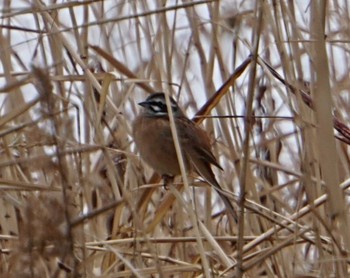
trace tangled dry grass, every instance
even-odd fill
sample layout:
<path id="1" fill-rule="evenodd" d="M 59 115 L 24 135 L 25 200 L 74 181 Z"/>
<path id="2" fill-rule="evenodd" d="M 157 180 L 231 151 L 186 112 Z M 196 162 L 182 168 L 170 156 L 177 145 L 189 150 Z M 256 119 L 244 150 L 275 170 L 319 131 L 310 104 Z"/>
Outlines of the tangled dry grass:
<path id="1" fill-rule="evenodd" d="M 349 5 L 347 1 L 223 1 L 208 0 L 188 1 L 49 1 L 1 1 L 0 46 L 0 147 L 0 277 L 348 277 L 350 243 L 348 207 L 350 126 L 349 121 Z M 237 223 L 231 226 L 220 198 L 202 180 L 191 176 L 190 187 L 184 186 L 179 178 L 165 189 L 160 179 L 137 155 L 131 135 L 131 123 L 138 111 L 137 103 L 149 93 L 162 90 L 170 93 L 196 122 L 203 125 L 213 139 L 213 150 L 224 170 L 215 174 L 237 210 Z"/>

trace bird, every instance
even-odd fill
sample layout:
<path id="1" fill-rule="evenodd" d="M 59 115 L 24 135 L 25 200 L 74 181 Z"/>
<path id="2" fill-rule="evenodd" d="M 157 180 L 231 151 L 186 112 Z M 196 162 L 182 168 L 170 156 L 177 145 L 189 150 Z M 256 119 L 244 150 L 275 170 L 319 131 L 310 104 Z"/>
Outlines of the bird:
<path id="1" fill-rule="evenodd" d="M 166 180 L 181 174 L 180 168 L 171 129 L 165 94 L 161 91 L 150 95 L 143 101 L 137 104 L 143 107 L 142 110 L 133 122 L 133 139 L 142 159 L 156 172 L 162 176 Z M 201 128 L 186 116 L 172 97 L 169 97 L 172 111 L 184 162 L 187 173 L 195 172 L 214 188 L 221 198 L 235 221 L 237 217 L 236 212 L 227 196 L 223 192 L 222 188 L 217 181 L 214 173 L 211 167 L 212 165 L 223 171 L 217 160 L 211 150 L 210 139 L 206 131 Z"/>

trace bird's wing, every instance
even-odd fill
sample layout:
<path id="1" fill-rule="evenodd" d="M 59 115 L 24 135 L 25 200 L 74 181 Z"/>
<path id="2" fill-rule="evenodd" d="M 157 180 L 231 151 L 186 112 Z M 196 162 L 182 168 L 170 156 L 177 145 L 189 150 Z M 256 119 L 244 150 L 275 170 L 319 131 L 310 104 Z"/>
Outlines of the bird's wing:
<path id="1" fill-rule="evenodd" d="M 217 161 L 211 150 L 210 140 L 209 137 L 205 131 L 196 125 L 190 120 L 186 118 L 181 118 L 177 124 L 181 128 L 178 128 L 179 136 L 181 139 L 181 144 L 184 149 L 185 153 L 196 157 L 206 163 L 215 165 L 217 167 L 222 170 L 222 168 Z"/>

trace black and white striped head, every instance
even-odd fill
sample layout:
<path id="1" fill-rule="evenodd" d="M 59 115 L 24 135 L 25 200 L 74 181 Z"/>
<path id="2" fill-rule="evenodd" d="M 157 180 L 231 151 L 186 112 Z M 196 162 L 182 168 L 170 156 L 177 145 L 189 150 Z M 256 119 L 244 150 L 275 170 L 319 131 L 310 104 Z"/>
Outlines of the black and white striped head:
<path id="1" fill-rule="evenodd" d="M 148 116 L 153 116 L 155 117 L 160 116 L 164 116 L 168 115 L 168 113 L 166 101 L 164 93 L 160 92 L 158 93 L 154 93 L 147 97 L 145 101 L 138 103 L 140 105 L 145 108 L 144 109 L 144 113 Z M 172 111 L 175 117 L 184 115 L 174 99 L 170 97 L 170 99 Z"/>

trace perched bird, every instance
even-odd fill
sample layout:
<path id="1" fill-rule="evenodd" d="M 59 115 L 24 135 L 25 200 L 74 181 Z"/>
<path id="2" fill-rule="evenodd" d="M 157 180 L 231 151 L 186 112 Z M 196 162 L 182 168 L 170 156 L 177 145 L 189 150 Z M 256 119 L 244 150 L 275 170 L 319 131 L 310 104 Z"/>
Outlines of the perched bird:
<path id="1" fill-rule="evenodd" d="M 166 177 L 173 177 L 181 174 L 170 125 L 169 117 L 164 93 L 152 93 L 145 101 L 138 103 L 143 107 L 142 112 L 138 115 L 133 124 L 133 138 L 143 160 L 159 174 Z M 222 193 L 222 189 L 216 179 L 211 167 L 212 164 L 222 170 L 211 150 L 210 139 L 206 132 L 195 124 L 195 123 L 186 117 L 173 98 L 170 98 L 171 106 L 181 148 L 185 166 L 187 172 L 196 172 L 210 184 L 214 187 L 224 202 L 226 207 L 236 220 L 236 213 L 229 199 Z"/>

